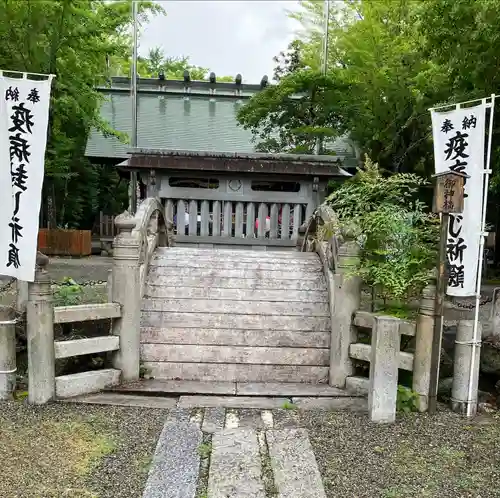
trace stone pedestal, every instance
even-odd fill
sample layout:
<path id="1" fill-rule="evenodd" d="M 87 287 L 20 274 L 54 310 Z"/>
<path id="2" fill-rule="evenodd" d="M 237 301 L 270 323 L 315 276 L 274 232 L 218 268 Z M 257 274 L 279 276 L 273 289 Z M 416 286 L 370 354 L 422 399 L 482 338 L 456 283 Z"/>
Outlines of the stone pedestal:
<path id="1" fill-rule="evenodd" d="M 455 346 L 454 364 L 451 405 L 453 411 L 466 415 L 469 402 L 471 405 L 470 415 L 474 416 L 477 410 L 479 369 L 480 361 L 480 343 L 473 349 L 473 343 L 474 339 L 473 334 L 474 322 L 471 320 L 462 320 L 458 322 Z M 471 368 L 471 361 L 474 349 L 474 361 L 472 379 L 472 389 L 470 400 L 468 390 Z M 480 341 L 482 329 L 480 322 L 477 337 L 478 335 Z"/>
<path id="2" fill-rule="evenodd" d="M 0 400 L 11 400 L 15 389 L 16 381 L 16 355 L 15 322 L 15 314 L 12 308 L 4 307 L 0 307 Z"/>
<path id="3" fill-rule="evenodd" d="M 113 366 L 122 371 L 122 381 L 130 381 L 139 379 L 140 348 L 140 310 L 141 306 L 140 285 L 140 255 L 141 243 L 140 234 L 133 232 L 137 219 L 125 213 L 116 218 L 115 222 L 119 234 L 115 237 L 114 244 L 111 293 L 112 293 L 112 301 L 121 305 L 121 318 L 113 320 L 113 334 L 120 336 L 120 348 L 113 356 Z"/>
<path id="4" fill-rule="evenodd" d="M 28 401 L 33 404 L 44 404 L 55 397 L 55 360 L 54 345 L 52 292 L 48 273 L 46 269 L 48 258 L 40 253 L 37 257 L 37 265 L 34 282 L 29 284 L 27 310 L 28 371 Z"/>

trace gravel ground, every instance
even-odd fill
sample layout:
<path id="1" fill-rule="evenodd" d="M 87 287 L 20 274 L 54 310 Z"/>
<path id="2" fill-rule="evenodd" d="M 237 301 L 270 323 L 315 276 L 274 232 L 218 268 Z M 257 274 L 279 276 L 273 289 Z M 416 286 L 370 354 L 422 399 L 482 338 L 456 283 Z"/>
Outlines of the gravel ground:
<path id="1" fill-rule="evenodd" d="M 76 405 L 61 403 L 52 404 L 41 407 L 33 407 L 21 402 L 0 403 L 0 460 L 2 467 L 0 483 L 0 497 L 8 498 L 136 498 L 141 496 L 157 441 L 167 415 L 165 410 Z"/>
<path id="2" fill-rule="evenodd" d="M 322 476 L 328 498 L 438 498 L 487 498 L 500 497 L 500 416 L 480 416 L 471 422 L 451 412 L 443 411 L 432 417 L 421 414 L 409 414 L 399 417 L 394 425 L 378 425 L 370 423 L 366 415 L 344 412 L 300 412 L 301 424 L 308 428 L 311 441 Z"/>

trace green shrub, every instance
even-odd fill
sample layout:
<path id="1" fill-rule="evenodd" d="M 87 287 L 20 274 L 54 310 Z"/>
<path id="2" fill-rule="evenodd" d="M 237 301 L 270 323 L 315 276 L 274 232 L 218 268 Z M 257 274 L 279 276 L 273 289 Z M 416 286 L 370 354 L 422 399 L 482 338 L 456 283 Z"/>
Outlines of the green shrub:
<path id="1" fill-rule="evenodd" d="M 326 201 L 334 210 L 338 219 L 328 230 L 345 238 L 355 238 L 361 247 L 361 262 L 355 273 L 361 277 L 365 284 L 375 287 L 377 291 L 384 299 L 400 301 L 419 294 L 432 277 L 430 270 L 436 265 L 438 234 L 438 218 L 427 211 L 425 205 L 417 198 L 419 189 L 427 183 L 425 179 L 413 174 L 400 173 L 389 176 L 383 176 L 378 167 L 367 158 L 364 171 L 360 169 L 354 177 L 343 184 L 328 197 Z"/>

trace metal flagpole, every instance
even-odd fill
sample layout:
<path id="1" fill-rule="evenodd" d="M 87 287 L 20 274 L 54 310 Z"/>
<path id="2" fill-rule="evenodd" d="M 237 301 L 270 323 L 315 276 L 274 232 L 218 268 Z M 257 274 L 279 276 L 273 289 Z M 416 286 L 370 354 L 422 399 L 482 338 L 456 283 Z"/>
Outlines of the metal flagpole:
<path id="1" fill-rule="evenodd" d="M 487 156 L 484 170 L 483 187 L 483 203 L 481 217 L 480 246 L 479 245 L 478 266 L 476 284 L 476 294 L 472 349 L 470 368 L 468 383 L 467 410 L 467 416 L 471 417 L 472 403 L 473 375 L 475 364 L 476 349 L 481 341 L 481 337 L 477 338 L 478 332 L 481 285 L 484 246 L 486 233 L 485 230 L 488 190 L 489 176 L 492 171 L 490 168 L 492 139 L 493 127 L 493 122 L 495 99 L 495 94 L 491 94 L 491 104 L 486 104 L 490 109 L 490 114 L 488 138 Z"/>
<path id="2" fill-rule="evenodd" d="M 136 149 L 137 145 L 137 41 L 138 37 L 137 16 L 137 0 L 132 0 L 132 7 L 133 29 L 133 45 L 131 77 L 132 115 L 131 147 Z M 135 215 L 137 208 L 137 171 L 131 171 L 130 175 L 130 206 L 131 214 Z"/>
<path id="3" fill-rule="evenodd" d="M 321 70 L 323 75 L 326 75 L 327 71 L 328 57 L 328 46 L 329 24 L 330 0 L 325 0 L 324 7 L 324 27 L 323 38 L 322 57 L 322 61 Z M 321 150 L 322 140 L 319 136 L 316 141 L 315 152 L 316 155 L 319 155 Z"/>

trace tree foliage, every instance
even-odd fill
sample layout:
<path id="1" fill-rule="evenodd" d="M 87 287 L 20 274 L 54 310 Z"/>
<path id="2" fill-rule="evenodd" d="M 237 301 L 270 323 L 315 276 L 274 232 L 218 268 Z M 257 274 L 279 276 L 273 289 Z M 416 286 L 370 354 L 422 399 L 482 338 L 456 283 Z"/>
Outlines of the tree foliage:
<path id="1" fill-rule="evenodd" d="M 500 82 L 498 70 L 500 54 L 500 0 L 401 0 L 354 0 L 343 2 L 332 2 L 329 23 L 328 67 L 329 92 L 334 98 L 312 102 L 318 107 L 312 127 L 329 127 L 333 135 L 348 133 L 356 144 L 385 170 L 393 172 L 415 172 L 427 176 L 434 170 L 429 107 L 438 104 L 488 96 L 496 91 Z M 309 73 L 298 77 L 300 81 L 308 80 L 308 89 L 324 78 L 319 72 L 323 24 L 323 2 L 303 0 L 299 11 L 289 14 L 303 25 L 299 38 L 290 47 L 289 53 L 278 58 L 276 89 L 265 90 L 267 95 L 254 97 L 239 115 L 240 124 L 252 131 L 257 141 L 279 136 L 284 138 L 276 144 L 284 150 L 294 151 L 293 136 L 289 131 L 289 123 L 296 121 L 296 107 L 288 102 L 299 97 L 311 101 L 311 94 L 304 93 L 300 84 L 291 84 L 298 73 Z M 500 122 L 496 120 L 494 139 L 498 137 Z M 332 117 L 334 121 L 325 120 L 325 116 Z"/>
<path id="2" fill-rule="evenodd" d="M 105 85 L 111 76 L 120 75 L 130 76 L 132 11 L 131 0 L 108 1 L 104 0 L 3 0 L 0 4 L 0 69 L 54 74 L 51 99 L 42 209 L 44 221 L 53 227 L 60 226 L 90 228 L 99 210 L 115 213 L 124 208 L 127 198 L 126 182 L 120 180 L 113 165 L 92 165 L 84 156 L 89 131 L 94 128 L 108 135 L 114 135 L 124 141 L 129 138 L 113 130 L 99 115 L 103 96 L 95 87 Z M 166 57 L 161 49 L 156 48 L 138 62 L 139 75 L 157 77 L 159 71 L 163 70 L 167 78 L 182 79 L 184 70 L 189 69 L 192 79 L 205 79 L 209 69 L 190 64 L 188 57 Z M 144 25 L 152 15 L 165 12 L 157 2 L 140 1 L 138 5 L 138 25 Z"/>
<path id="3" fill-rule="evenodd" d="M 422 289 L 429 281 L 431 276 L 430 271 L 436 263 L 438 232 L 438 218 L 428 213 L 424 205 L 418 198 L 419 189 L 427 184 L 423 178 L 415 174 L 401 173 L 385 176 L 380 171 L 378 165 L 367 158 L 364 170 L 358 170 L 357 174 L 332 193 L 327 200 L 338 217 L 338 223 L 330 229 L 345 237 L 354 237 L 358 239 L 362 247 L 360 267 L 356 271 L 365 283 L 378 289 L 385 297 L 399 300 L 418 295 Z"/>
<path id="4" fill-rule="evenodd" d="M 147 78 L 158 78 L 161 72 L 166 79 L 177 80 L 183 80 L 185 70 L 189 71 L 191 79 L 197 81 L 208 80 L 210 72 L 209 68 L 204 67 L 191 64 L 189 56 L 166 56 L 164 50 L 160 47 L 152 47 L 146 56 L 138 56 L 137 65 L 137 71 L 140 77 Z M 131 73 L 131 60 L 130 53 L 127 53 L 125 58 L 115 58 L 111 69 L 109 73 L 116 76 L 129 76 Z M 234 76 L 217 76 L 217 81 L 222 82 L 234 82 Z"/>
<path id="5" fill-rule="evenodd" d="M 100 117 L 101 95 L 94 88 L 106 82 L 108 62 L 112 58 L 125 58 L 130 49 L 131 1 L 108 2 L 104 0 L 48 0 L 28 1 L 6 0 L 0 3 L 0 67 L 6 70 L 25 71 L 55 75 L 51 96 L 44 190 L 44 200 L 45 210 L 52 224 L 75 226 L 80 222 L 85 222 L 85 216 L 94 214 L 102 192 L 101 185 L 118 183 L 116 172 L 92 165 L 83 157 L 88 133 L 94 127 L 108 134 L 116 134 Z M 147 21 L 147 16 L 163 10 L 152 2 L 140 2 L 139 17 L 142 22 Z"/>

